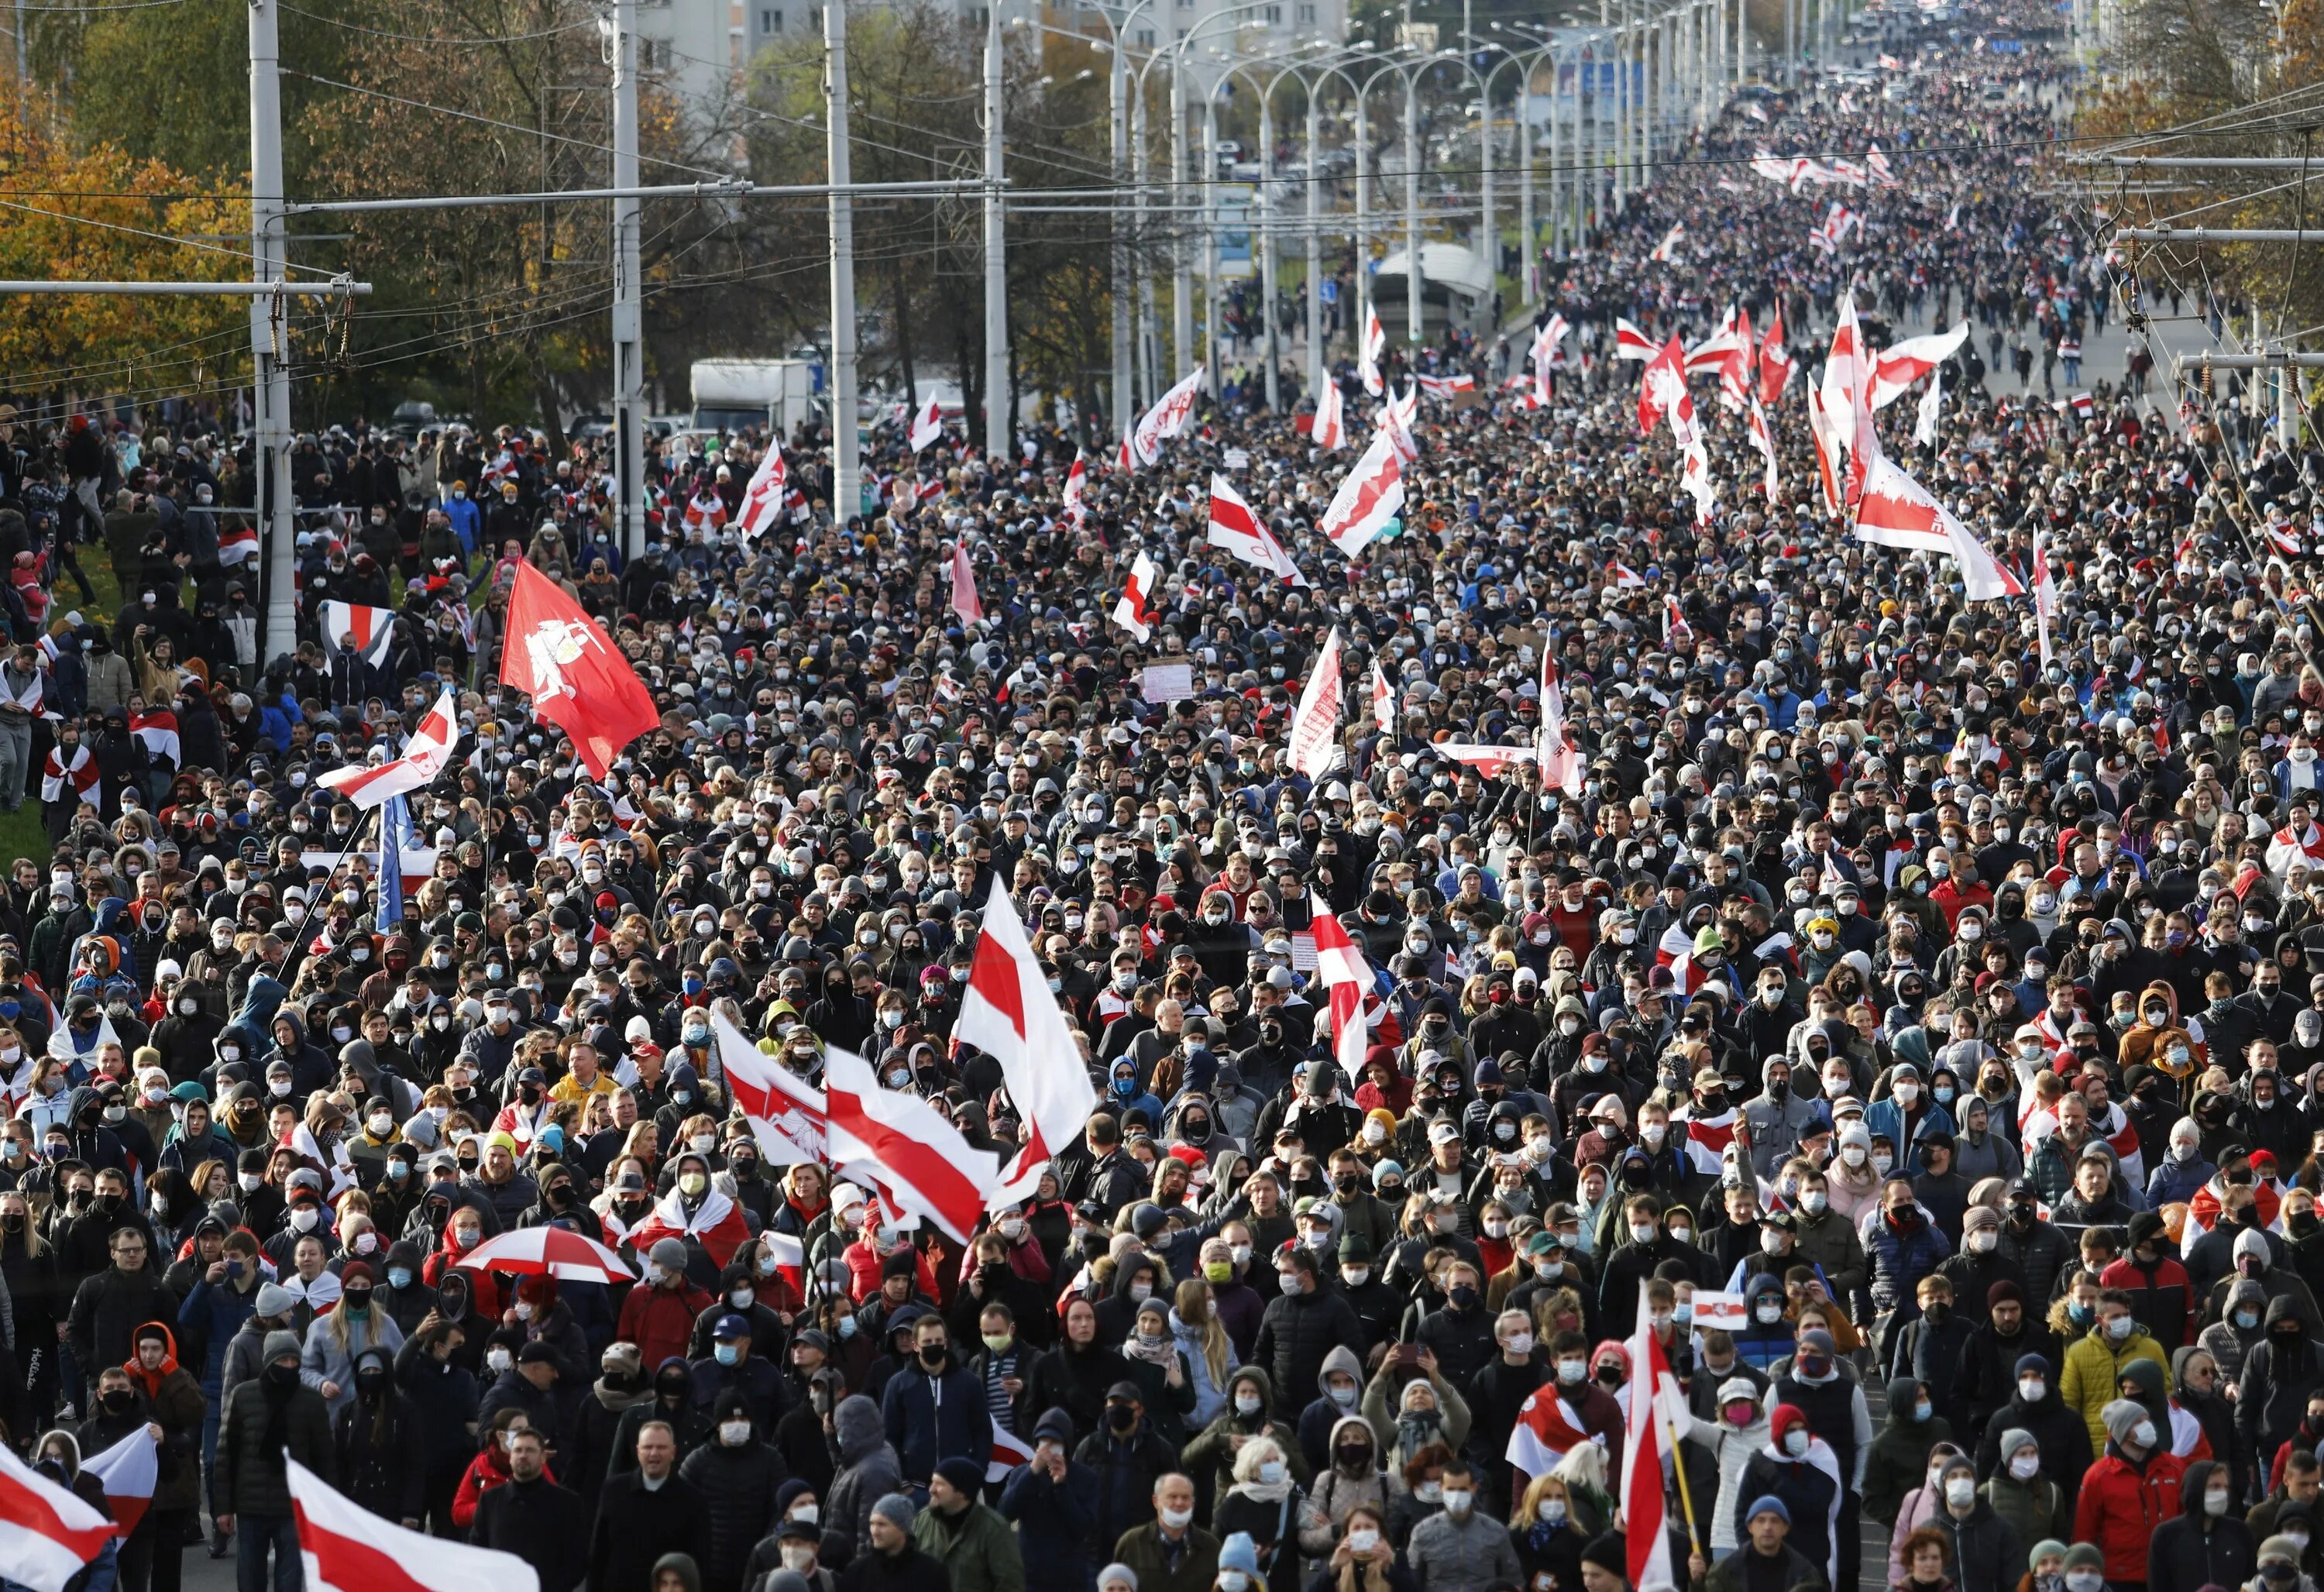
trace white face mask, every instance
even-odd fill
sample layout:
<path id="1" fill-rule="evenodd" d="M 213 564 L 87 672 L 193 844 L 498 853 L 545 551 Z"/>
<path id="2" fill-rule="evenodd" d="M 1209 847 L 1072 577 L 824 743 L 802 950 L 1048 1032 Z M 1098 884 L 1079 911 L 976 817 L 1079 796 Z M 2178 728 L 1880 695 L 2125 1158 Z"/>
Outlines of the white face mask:
<path id="1" fill-rule="evenodd" d="M 2039 1474 L 2040 1460 L 2037 1453 L 2021 1453 L 2011 1459 L 2009 1467 L 2012 1476 L 2022 1481 L 2030 1481 Z"/>

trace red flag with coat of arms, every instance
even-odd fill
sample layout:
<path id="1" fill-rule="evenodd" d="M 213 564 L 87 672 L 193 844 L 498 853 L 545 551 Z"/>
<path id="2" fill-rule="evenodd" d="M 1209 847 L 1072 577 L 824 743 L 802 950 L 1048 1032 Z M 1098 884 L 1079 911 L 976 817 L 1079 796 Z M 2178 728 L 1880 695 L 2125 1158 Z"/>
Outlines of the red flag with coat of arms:
<path id="1" fill-rule="evenodd" d="M 500 680 L 530 697 L 535 716 L 566 732 L 595 780 L 603 781 L 625 745 L 660 724 L 660 713 L 636 671 L 578 602 L 526 561 L 519 564 L 510 601 Z"/>

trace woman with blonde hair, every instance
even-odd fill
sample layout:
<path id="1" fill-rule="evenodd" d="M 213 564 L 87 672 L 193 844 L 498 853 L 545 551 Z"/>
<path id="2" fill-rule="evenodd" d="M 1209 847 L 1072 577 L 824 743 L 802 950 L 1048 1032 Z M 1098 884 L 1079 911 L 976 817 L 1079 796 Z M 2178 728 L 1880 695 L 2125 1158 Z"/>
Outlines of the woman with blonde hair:
<path id="1" fill-rule="evenodd" d="M 1369 1505 L 1359 1505 L 1351 1509 L 1336 1545 L 1329 1549 L 1329 1560 L 1308 1584 L 1306 1592 L 1416 1592 L 1416 1582 L 1401 1564 L 1386 1532 L 1386 1510 Z M 1323 1549 L 1311 1550 L 1311 1556 L 1320 1556 Z"/>
<path id="2" fill-rule="evenodd" d="M 1204 1428 L 1226 1405 L 1228 1379 L 1240 1364 L 1231 1340 L 1213 1309 L 1210 1284 L 1201 1277 L 1189 1277 L 1177 1284 L 1168 1323 L 1195 1392 L 1195 1405 L 1186 1419 L 1192 1429 Z"/>
<path id="3" fill-rule="evenodd" d="M 1248 1534 L 1256 1549 L 1259 1576 L 1271 1582 L 1282 1577 L 1286 1587 L 1296 1586 L 1300 1555 L 1299 1534 L 1319 1523 L 1321 1517 L 1294 1476 L 1283 1449 L 1271 1435 L 1248 1436 L 1235 1454 L 1232 1465 L 1233 1485 L 1219 1501 L 1213 1517 L 1213 1530 L 1222 1539 L 1237 1532 Z"/>
<path id="4" fill-rule="evenodd" d="M 1577 1512 L 1566 1480 L 1553 1472 L 1536 1477 L 1527 1487 L 1509 1524 L 1509 1536 L 1521 1569 L 1520 1583 L 1526 1587 L 1580 1587 L 1581 1551 L 1599 1527 Z"/>
<path id="5" fill-rule="evenodd" d="M 404 1335 L 390 1313 L 373 1305 L 374 1269 L 368 1263 L 352 1259 L 339 1272 L 340 1293 L 337 1307 L 309 1322 L 301 1357 L 300 1380 L 318 1392 L 335 1414 L 353 1401 L 355 1359 L 364 1350 L 376 1347 L 393 1351 L 401 1348 Z"/>

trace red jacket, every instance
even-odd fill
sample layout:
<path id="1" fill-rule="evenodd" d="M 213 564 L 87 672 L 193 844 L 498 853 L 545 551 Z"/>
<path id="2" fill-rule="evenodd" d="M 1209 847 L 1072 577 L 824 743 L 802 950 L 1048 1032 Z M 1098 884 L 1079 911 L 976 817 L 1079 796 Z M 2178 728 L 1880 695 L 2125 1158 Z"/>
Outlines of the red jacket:
<path id="1" fill-rule="evenodd" d="M 2141 1468 L 2122 1459 L 2109 1443 L 2107 1453 L 2090 1467 L 2081 1484 L 2076 1514 L 2075 1541 L 2095 1543 L 2105 1554 L 2107 1580 L 2144 1584 L 2147 1572 L 2149 1539 L 2158 1526 L 2181 1514 L 2181 1483 L 2188 1462 L 2164 1450 L 2150 1457 Z"/>
<path id="2" fill-rule="evenodd" d="M 669 1357 L 686 1359 L 696 1319 L 715 1302 L 710 1293 L 689 1285 L 672 1290 L 639 1284 L 631 1289 L 620 1313 L 615 1337 L 639 1346 L 642 1364 L 650 1373 Z"/>

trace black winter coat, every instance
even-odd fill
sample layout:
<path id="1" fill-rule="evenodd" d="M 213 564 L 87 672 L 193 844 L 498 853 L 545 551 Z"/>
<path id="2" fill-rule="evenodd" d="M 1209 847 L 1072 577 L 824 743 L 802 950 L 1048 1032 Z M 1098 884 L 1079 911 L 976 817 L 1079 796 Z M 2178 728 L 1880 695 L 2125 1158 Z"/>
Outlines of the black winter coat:
<path id="1" fill-rule="evenodd" d="M 533 1567 L 539 1575 L 541 1592 L 571 1592 L 586 1572 L 586 1547 L 589 1519 L 587 1507 L 580 1497 L 543 1476 L 529 1483 L 512 1479 L 484 1493 L 479 1500 L 469 1539 L 474 1545 L 510 1552 Z"/>
<path id="2" fill-rule="evenodd" d="M 386 1408 L 383 1424 L 362 1395 L 344 1405 L 335 1418 L 335 1447 L 341 1488 L 364 1508 L 389 1520 L 416 1523 L 425 1514 L 426 1452 L 420 1416 L 410 1399 L 391 1387 L 385 1392 Z"/>
<path id="3" fill-rule="evenodd" d="M 1951 1537 L 1955 1592 L 2015 1592 L 2024 1574 L 2030 1545 L 2020 1542 L 2015 1529 L 1980 1497 L 1966 1520 L 1954 1517 L 1949 1509 L 1940 1509 L 1930 1523 Z"/>
<path id="4" fill-rule="evenodd" d="M 1300 1295 L 1279 1295 L 1266 1306 L 1251 1360 L 1269 1373 L 1275 1388 L 1291 1392 L 1317 1386 L 1324 1358 L 1335 1348 L 1343 1346 L 1360 1359 L 1367 1348 L 1363 1329 L 1345 1300 L 1320 1287 Z"/>
<path id="5" fill-rule="evenodd" d="M 646 1488 L 641 1473 L 633 1469 L 609 1478 L 600 1497 L 587 1559 L 589 1592 L 634 1592 L 651 1586 L 652 1567 L 665 1553 L 678 1552 L 696 1557 L 697 1566 L 709 1537 L 707 1511 L 700 1492 L 675 1474 L 656 1489 Z"/>
<path id="6" fill-rule="evenodd" d="M 2153 1588 L 2192 1588 L 2212 1584 L 2238 1587 L 2250 1582 L 2256 1572 L 2257 1535 L 2242 1516 L 2234 1511 L 2215 1519 L 2207 1515 L 2202 1500 L 2211 1477 L 2225 1468 L 2211 1459 L 2190 1462 L 2182 1481 L 2181 1513 L 2158 1528 L 2149 1541 L 2148 1584 Z"/>
<path id="7" fill-rule="evenodd" d="M 701 1493 L 707 1522 L 707 1538 L 696 1557 L 706 1592 L 740 1592 L 743 1567 L 754 1545 L 771 1529 L 777 1519 L 775 1493 L 789 1477 L 780 1457 L 770 1444 L 755 1440 L 736 1449 L 714 1442 L 694 1449 L 679 1466 L 679 1477 Z"/>

